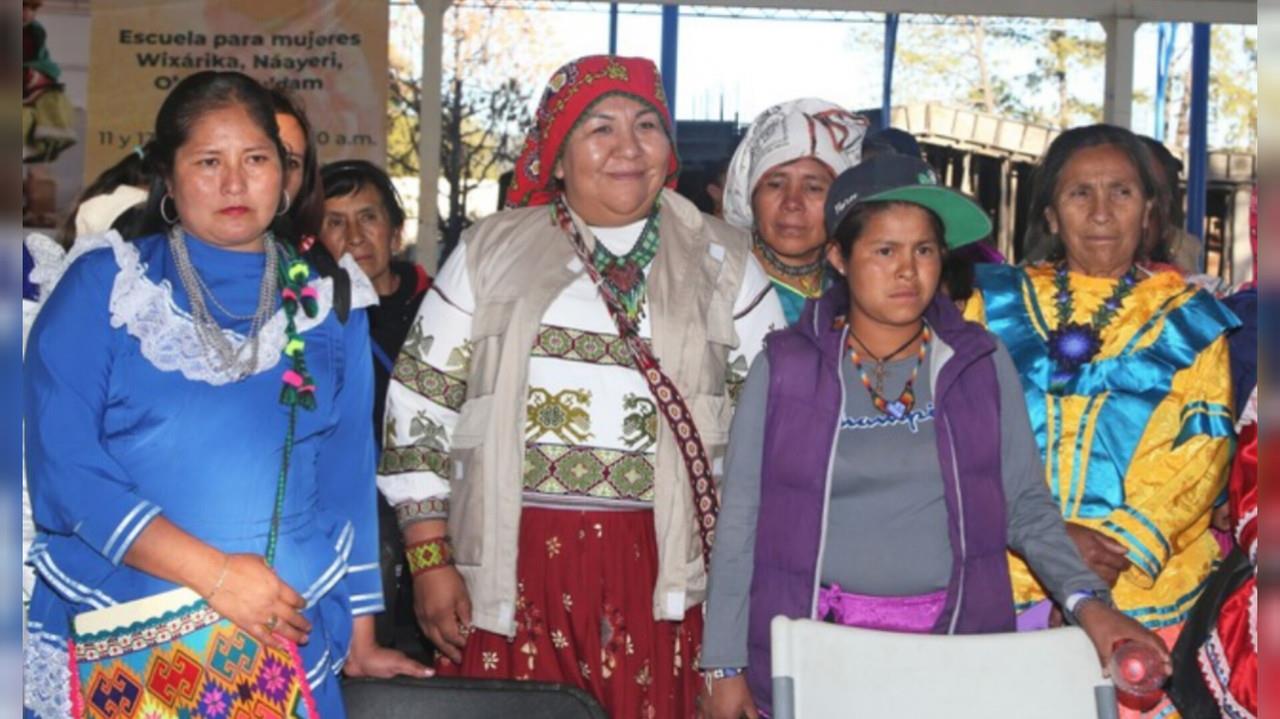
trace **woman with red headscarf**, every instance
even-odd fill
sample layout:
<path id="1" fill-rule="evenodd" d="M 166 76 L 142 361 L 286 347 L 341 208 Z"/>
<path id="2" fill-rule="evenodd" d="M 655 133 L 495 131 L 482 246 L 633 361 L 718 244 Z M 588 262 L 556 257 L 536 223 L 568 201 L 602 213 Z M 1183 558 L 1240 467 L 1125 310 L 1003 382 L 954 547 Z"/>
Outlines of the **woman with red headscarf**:
<path id="1" fill-rule="evenodd" d="M 723 457 L 734 393 L 769 328 L 785 326 L 780 305 L 743 232 L 702 214 L 671 190 L 678 169 L 670 116 L 655 65 L 644 59 L 595 56 L 578 59 L 554 73 L 507 193 L 510 209 L 473 225 L 440 272 L 396 363 L 390 388 L 378 486 L 397 510 L 407 548 L 420 627 L 443 654 L 438 667 L 446 675 L 564 682 L 590 691 L 611 716 L 689 717 L 699 688 L 697 669 L 706 566 L 717 506 L 713 482 Z"/>

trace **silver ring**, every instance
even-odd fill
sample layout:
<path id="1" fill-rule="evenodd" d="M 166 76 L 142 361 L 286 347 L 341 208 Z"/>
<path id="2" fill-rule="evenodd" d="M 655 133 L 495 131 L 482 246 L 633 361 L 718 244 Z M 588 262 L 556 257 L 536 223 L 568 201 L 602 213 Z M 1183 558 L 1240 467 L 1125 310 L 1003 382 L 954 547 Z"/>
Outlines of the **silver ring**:
<path id="1" fill-rule="evenodd" d="M 274 631 L 278 623 L 278 617 L 272 614 L 265 624 L 266 629 L 270 632 Z"/>

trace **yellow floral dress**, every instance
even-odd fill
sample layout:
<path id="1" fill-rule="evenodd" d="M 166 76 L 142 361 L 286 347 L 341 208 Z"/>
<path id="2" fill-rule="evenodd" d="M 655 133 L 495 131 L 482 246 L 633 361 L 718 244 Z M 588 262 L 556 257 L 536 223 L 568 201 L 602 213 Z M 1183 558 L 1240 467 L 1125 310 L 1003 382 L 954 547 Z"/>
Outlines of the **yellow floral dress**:
<path id="1" fill-rule="evenodd" d="M 1233 445 L 1232 390 L 1225 333 L 1239 324 L 1235 316 L 1208 293 L 1188 285 L 1176 271 L 1140 271 L 1139 281 L 1110 322 L 1102 328 L 1100 353 L 1058 391 L 1050 390 L 1051 361 L 1045 338 L 1057 325 L 1053 266 L 982 265 L 977 271 L 979 290 L 966 306 L 965 317 L 984 324 L 1007 345 L 1021 376 L 1032 424 L 1045 462 L 1046 479 L 1067 520 L 1096 530 L 1126 545 L 1131 566 L 1118 580 L 1113 595 L 1117 607 L 1148 627 L 1174 634 L 1187 616 L 1217 560 L 1219 547 L 1208 530 L 1212 508 L 1223 489 Z M 1117 280 L 1069 274 L 1074 322 L 1087 323 L 1115 288 Z M 1045 593 L 1020 557 L 1009 556 L 1016 605 L 1022 610 L 1045 598 Z"/>

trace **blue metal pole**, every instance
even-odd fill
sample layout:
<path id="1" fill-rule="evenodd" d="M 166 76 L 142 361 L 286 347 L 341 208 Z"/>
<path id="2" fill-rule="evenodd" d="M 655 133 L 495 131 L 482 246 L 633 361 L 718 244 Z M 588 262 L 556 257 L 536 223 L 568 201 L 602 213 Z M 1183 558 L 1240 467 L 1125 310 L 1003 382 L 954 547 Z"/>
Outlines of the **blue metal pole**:
<path id="1" fill-rule="evenodd" d="M 1189 130 L 1187 202 L 1186 231 L 1204 240 L 1207 179 L 1207 133 L 1210 54 L 1210 25 L 1206 23 L 1195 23 L 1193 30 L 1191 95 Z M 1202 253 L 1201 268 L 1203 272 L 1205 257 Z"/>
<path id="2" fill-rule="evenodd" d="M 896 42 L 899 20 L 899 13 L 887 13 L 885 17 L 883 73 L 882 90 L 881 128 L 888 128 L 891 124 L 892 91 L 894 64 L 896 52 Z"/>
<path id="3" fill-rule="evenodd" d="M 661 71 L 666 98 L 674 121 L 677 110 L 676 96 L 677 84 L 677 74 L 679 5 L 667 4 L 662 7 Z"/>
<path id="4" fill-rule="evenodd" d="M 608 55 L 617 55 L 617 48 L 619 9 L 617 2 L 611 2 L 609 13 L 609 34 Z"/>
<path id="5" fill-rule="evenodd" d="M 1164 142 L 1166 136 L 1167 88 L 1172 57 L 1178 32 L 1178 23 L 1162 22 L 1158 26 L 1158 43 L 1157 72 L 1154 109 L 1155 119 L 1153 137 L 1159 141 Z"/>

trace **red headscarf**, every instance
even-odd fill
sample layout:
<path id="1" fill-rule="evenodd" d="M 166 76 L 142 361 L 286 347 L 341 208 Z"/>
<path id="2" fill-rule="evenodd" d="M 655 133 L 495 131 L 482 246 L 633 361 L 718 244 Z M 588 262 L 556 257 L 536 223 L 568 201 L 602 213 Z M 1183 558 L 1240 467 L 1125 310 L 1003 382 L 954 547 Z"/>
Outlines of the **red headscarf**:
<path id="1" fill-rule="evenodd" d="M 514 170 L 514 175 L 506 197 L 508 208 L 550 204 L 559 193 L 553 173 L 564 143 L 582 115 L 598 100 L 610 94 L 622 94 L 651 105 L 660 115 L 669 137 L 673 137 L 672 122 L 658 68 L 648 59 L 599 55 L 582 57 L 563 66 L 552 75 L 542 97 L 536 116 L 535 126 L 527 138 Z M 675 187 L 679 163 L 673 142 L 667 173 L 667 187 Z"/>

